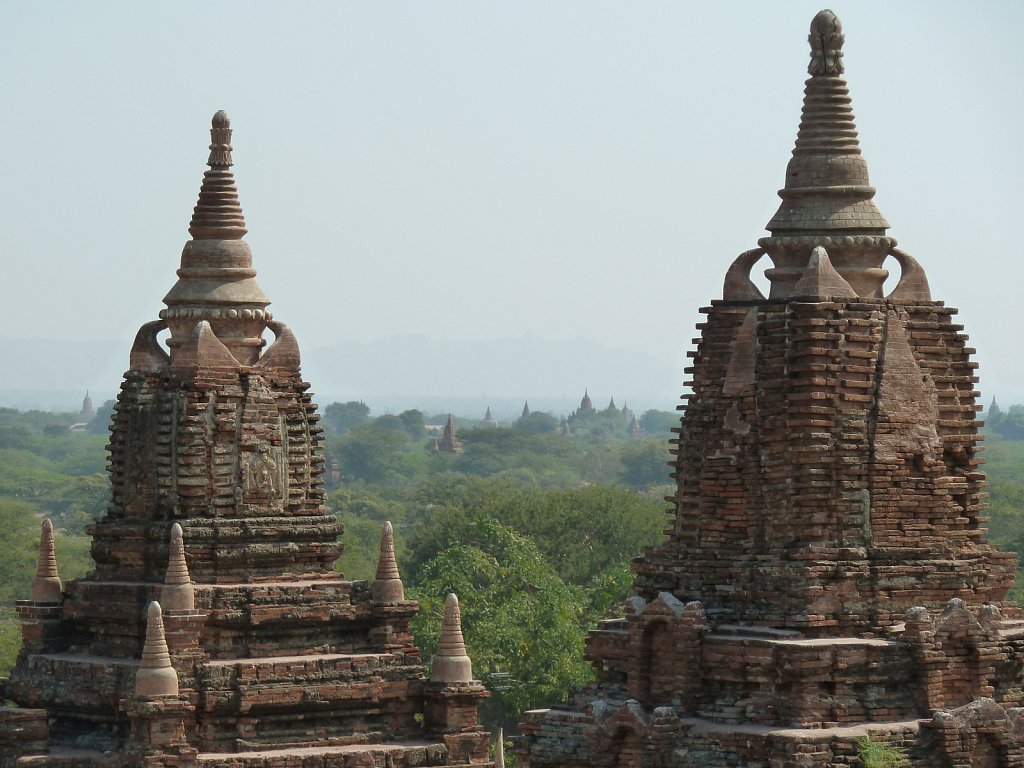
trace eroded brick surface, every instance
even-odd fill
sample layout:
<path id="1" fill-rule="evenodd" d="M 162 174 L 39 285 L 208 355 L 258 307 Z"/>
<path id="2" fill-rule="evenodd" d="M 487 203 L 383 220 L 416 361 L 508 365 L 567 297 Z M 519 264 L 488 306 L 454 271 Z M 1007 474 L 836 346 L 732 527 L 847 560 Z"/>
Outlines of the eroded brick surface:
<path id="1" fill-rule="evenodd" d="M 598 678 L 565 708 L 526 712 L 516 748 L 520 768 L 606 766 L 637 768 L 820 768 L 858 765 L 856 740 L 868 736 L 906 750 L 913 765 L 931 768 L 1024 766 L 1024 626 L 1019 609 L 1004 602 L 1015 571 L 1016 556 L 998 551 L 985 540 L 984 481 L 979 452 L 976 364 L 952 309 L 932 299 L 923 268 L 884 234 L 888 225 L 874 205 L 842 73 L 842 33 L 836 15 L 823 10 L 811 24 L 812 57 L 801 126 L 778 212 L 759 248 L 742 254 L 727 272 L 723 298 L 704 309 L 688 384 L 692 386 L 674 444 L 672 522 L 664 541 L 634 561 L 634 588 L 623 618 L 606 620 L 590 635 L 586 652 Z M 772 259 L 770 296 L 764 297 L 748 275 L 763 254 Z M 887 255 L 900 264 L 902 278 L 886 296 L 882 291 Z"/>
<path id="2" fill-rule="evenodd" d="M 324 510 L 322 432 L 314 404 L 300 375 L 298 343 L 286 326 L 273 320 L 255 277 L 230 168 L 230 131 L 225 114 L 215 115 L 210 161 L 175 285 L 159 320 L 140 329 L 112 418 L 109 462 L 113 491 L 106 515 L 92 527 L 94 570 L 88 577 L 61 586 L 44 524 L 44 547 L 31 599 L 17 603 L 25 642 L 4 693 L 18 707 L 0 710 L 0 766 L 280 768 L 411 768 L 415 766 L 489 766 L 488 735 L 479 725 L 476 706 L 487 693 L 477 681 L 428 682 L 408 627 L 418 605 L 404 599 L 397 563 L 385 563 L 386 585 L 349 581 L 333 571 L 342 526 Z M 264 351 L 263 332 L 269 328 L 276 338 Z M 168 352 L 156 336 L 169 328 Z"/>

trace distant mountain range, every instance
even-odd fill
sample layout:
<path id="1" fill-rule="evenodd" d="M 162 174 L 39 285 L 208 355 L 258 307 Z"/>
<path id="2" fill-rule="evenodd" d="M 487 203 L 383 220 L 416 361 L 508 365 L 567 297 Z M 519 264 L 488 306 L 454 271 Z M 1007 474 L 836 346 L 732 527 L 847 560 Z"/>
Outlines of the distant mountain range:
<path id="1" fill-rule="evenodd" d="M 499 419 L 516 416 L 527 399 L 532 409 L 564 413 L 576 406 L 587 387 L 597 407 L 603 408 L 613 395 L 620 408 L 626 400 L 638 413 L 649 408 L 673 410 L 681 392 L 682 371 L 659 359 L 638 351 L 613 347 L 591 339 L 552 341 L 535 336 L 481 341 L 440 341 L 410 334 L 367 343 L 346 341 L 319 348 L 303 348 L 303 371 L 321 405 L 336 401 L 363 400 L 377 413 L 414 407 L 441 412 L 453 409 L 467 416 L 490 405 Z M 97 404 L 115 396 L 129 357 L 126 340 L 88 342 L 0 338 L 0 407 L 77 410 L 87 389 Z"/>

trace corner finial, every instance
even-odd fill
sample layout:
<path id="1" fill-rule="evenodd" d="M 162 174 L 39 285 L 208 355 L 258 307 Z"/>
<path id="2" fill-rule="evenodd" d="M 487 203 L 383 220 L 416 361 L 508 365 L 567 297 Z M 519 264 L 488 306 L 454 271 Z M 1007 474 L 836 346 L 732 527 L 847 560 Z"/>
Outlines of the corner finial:
<path id="1" fill-rule="evenodd" d="M 228 114 L 224 110 L 220 110 L 212 117 L 210 154 L 207 164 L 212 168 L 220 167 L 227 168 L 233 166 L 231 141 L 232 131 Z"/>
<path id="2" fill-rule="evenodd" d="M 374 602 L 383 603 L 399 602 L 404 601 L 404 587 L 396 561 L 392 525 L 389 521 L 385 521 L 382 528 L 380 543 L 380 553 L 375 578 L 371 585 L 371 595 Z"/>
<path id="3" fill-rule="evenodd" d="M 818 301 L 829 299 L 846 298 L 856 298 L 857 294 L 850 285 L 833 266 L 825 248 L 817 245 L 813 249 L 805 271 L 794 287 L 791 295 L 796 298 Z"/>
<path id="4" fill-rule="evenodd" d="M 171 664 L 164 631 L 161 605 L 156 601 L 151 601 L 147 609 L 147 628 L 141 663 L 136 675 L 134 694 L 136 698 L 146 699 L 167 696 L 177 696 L 179 692 L 178 676 Z"/>
<path id="5" fill-rule="evenodd" d="M 163 606 L 169 610 L 186 610 L 191 611 L 195 609 L 194 588 L 192 584 L 185 557 L 183 538 L 183 531 L 179 523 L 174 523 L 171 530 L 168 563 L 160 596 Z"/>
<path id="6" fill-rule="evenodd" d="M 47 517 L 42 524 L 36 575 L 31 584 L 30 595 L 32 601 L 43 603 L 60 603 L 62 599 L 62 582 L 59 576 L 56 559 L 52 522 Z"/>
<path id="7" fill-rule="evenodd" d="M 503 727 L 499 726 L 495 744 L 495 758 L 494 762 L 495 768 L 505 768 L 504 741 L 504 736 Z"/>
<path id="8" fill-rule="evenodd" d="M 454 593 L 449 593 L 445 601 L 444 614 L 440 638 L 432 662 L 431 682 L 470 682 L 472 678 L 472 666 L 465 647 L 461 624 L 461 614 L 457 597 Z"/>
<path id="9" fill-rule="evenodd" d="M 807 71 L 812 75 L 841 75 L 844 71 L 842 60 L 843 55 L 842 48 L 844 41 L 841 22 L 835 13 L 829 9 L 824 9 L 817 14 L 811 22 L 810 33 L 808 39 L 811 47 L 810 62 Z"/>

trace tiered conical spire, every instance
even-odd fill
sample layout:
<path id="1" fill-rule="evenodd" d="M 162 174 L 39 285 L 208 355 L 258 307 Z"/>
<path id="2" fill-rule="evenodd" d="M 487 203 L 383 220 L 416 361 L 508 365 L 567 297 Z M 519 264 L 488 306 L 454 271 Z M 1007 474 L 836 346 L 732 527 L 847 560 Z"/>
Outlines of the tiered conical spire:
<path id="1" fill-rule="evenodd" d="M 371 593 L 374 601 L 381 603 L 400 602 L 404 600 L 404 587 L 396 560 L 392 525 L 389 520 L 384 522 L 381 534 L 379 558 L 375 578 L 371 586 Z"/>
<path id="2" fill-rule="evenodd" d="M 585 415 L 594 412 L 594 407 L 591 399 L 589 395 L 589 390 L 585 388 L 585 393 L 581 401 L 580 406 L 577 412 L 580 415 Z"/>
<path id="3" fill-rule="evenodd" d="M 183 250 L 178 281 L 164 299 L 168 308 L 160 313 L 171 330 L 172 364 L 175 360 L 175 348 L 187 343 L 197 322 L 208 321 L 217 337 L 241 364 L 249 365 L 255 362 L 264 343 L 261 336 L 272 316 L 264 309 L 270 302 L 257 283 L 250 248 L 242 238 L 247 232 L 232 172 L 231 126 L 227 113 L 219 110 L 212 119 L 209 169 L 205 174 L 189 228 L 192 237 Z"/>
<path id="4" fill-rule="evenodd" d="M 435 682 L 468 682 L 472 680 L 472 665 L 465 646 L 461 625 L 461 616 L 458 599 L 453 592 L 446 597 L 441 633 L 435 654 L 433 658 L 431 680 Z"/>
<path id="5" fill-rule="evenodd" d="M 61 603 L 63 585 L 58 573 L 55 551 L 52 522 L 47 518 L 42 523 L 36 575 L 31 584 L 30 593 L 31 601 L 45 603 Z"/>
<path id="6" fill-rule="evenodd" d="M 171 664 L 164 631 L 161 605 L 156 601 L 151 601 L 147 610 L 147 626 L 145 643 L 143 648 L 141 664 L 136 674 L 135 693 L 136 698 L 152 698 L 164 696 L 177 696 L 179 691 L 177 675 Z"/>
<path id="7" fill-rule="evenodd" d="M 210 154 L 208 160 L 209 170 L 205 172 L 202 185 L 189 228 L 190 233 L 194 239 L 241 239 L 247 232 L 243 213 L 241 208 L 233 175 L 230 169 L 233 164 L 231 141 L 232 132 L 229 116 L 221 109 L 212 117 Z"/>
<path id="8" fill-rule="evenodd" d="M 880 265 L 896 241 L 884 235 L 889 225 L 872 200 L 876 190 L 870 186 L 866 164 L 860 150 L 850 97 L 843 74 L 842 25 L 834 12 L 824 9 L 813 18 L 810 31 L 811 57 L 800 126 L 793 154 L 787 168 L 785 187 L 779 191 L 782 203 L 767 227 L 773 235 L 759 241 L 776 265 L 766 273 L 772 282 L 771 297 L 787 297 L 807 266 L 811 249 L 818 245 L 826 247 L 837 270 L 860 297 L 881 297 L 881 286 L 887 274 Z"/>
<path id="9" fill-rule="evenodd" d="M 184 551 L 183 531 L 179 523 L 174 523 L 171 530 L 168 564 L 164 580 L 164 585 L 160 595 L 162 606 L 168 610 L 195 610 L 194 589 L 188 569 Z"/>

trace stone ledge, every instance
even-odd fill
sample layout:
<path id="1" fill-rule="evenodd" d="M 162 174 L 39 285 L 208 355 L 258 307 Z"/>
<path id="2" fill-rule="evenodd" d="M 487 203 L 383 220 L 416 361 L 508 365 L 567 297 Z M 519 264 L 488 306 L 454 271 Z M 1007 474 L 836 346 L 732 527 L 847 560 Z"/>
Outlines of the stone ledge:
<path id="1" fill-rule="evenodd" d="M 698 734 L 733 735 L 750 735 L 767 736 L 782 741 L 812 742 L 839 739 L 846 740 L 879 733 L 917 732 L 927 719 L 914 719 L 886 722 L 866 722 L 848 726 L 837 726 L 821 728 L 782 728 L 774 726 L 752 725 L 735 725 L 718 723 L 700 718 L 685 717 L 679 719 L 680 724 Z"/>

